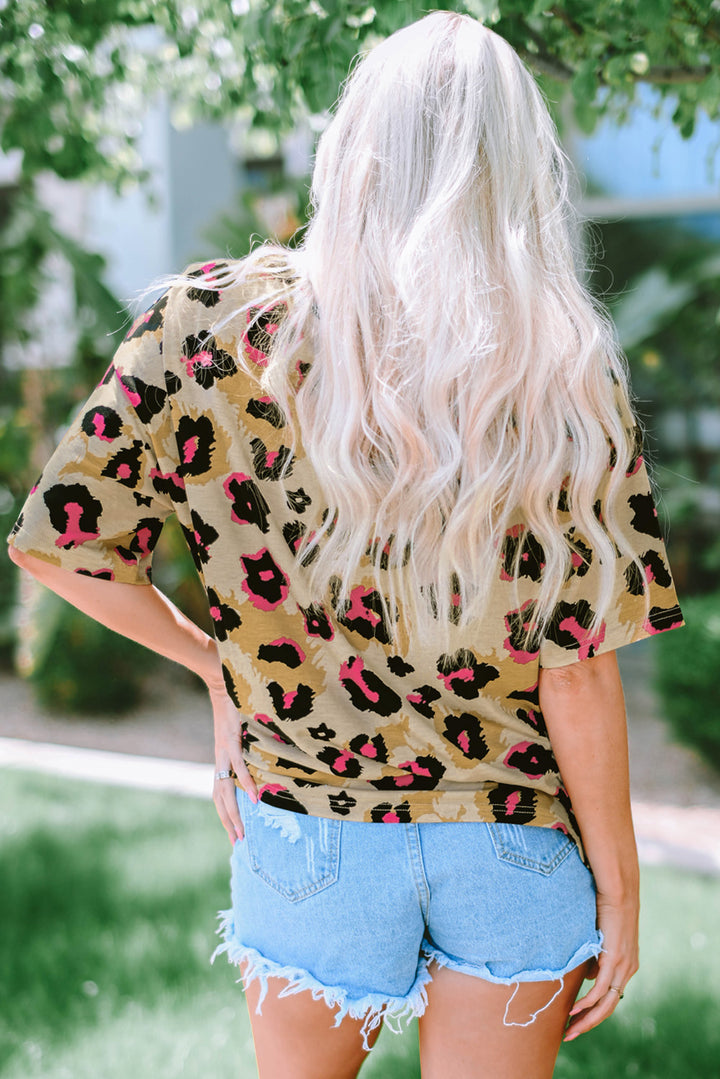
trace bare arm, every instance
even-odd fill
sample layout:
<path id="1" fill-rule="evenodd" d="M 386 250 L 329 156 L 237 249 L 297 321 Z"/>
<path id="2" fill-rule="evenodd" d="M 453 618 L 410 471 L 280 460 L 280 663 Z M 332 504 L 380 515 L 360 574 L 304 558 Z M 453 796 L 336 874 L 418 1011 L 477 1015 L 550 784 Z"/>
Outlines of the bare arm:
<path id="1" fill-rule="evenodd" d="M 9 550 L 10 559 L 46 586 L 91 617 L 117 632 L 182 665 L 200 677 L 207 685 L 213 709 L 217 770 L 233 769 L 250 796 L 256 799 L 257 794 L 254 782 L 243 761 L 240 740 L 241 718 L 228 696 L 215 641 L 189 619 L 162 593 L 152 585 L 128 584 L 103 580 L 65 570 L 43 560 L 18 551 L 11 546 Z M 217 810 L 231 839 L 234 832 L 242 839 L 243 830 L 234 796 L 234 783 L 216 780 L 213 795 Z"/>
<path id="2" fill-rule="evenodd" d="M 624 698 L 614 651 L 561 668 L 541 670 L 539 687 L 540 703 L 563 782 L 570 796 L 597 887 L 598 924 L 605 937 L 594 987 L 575 1007 L 566 1040 L 570 1040 L 606 1019 L 618 1003 L 619 994 L 610 991 L 610 985 L 623 988 L 638 968 L 639 871 L 630 804 L 627 734 Z"/>

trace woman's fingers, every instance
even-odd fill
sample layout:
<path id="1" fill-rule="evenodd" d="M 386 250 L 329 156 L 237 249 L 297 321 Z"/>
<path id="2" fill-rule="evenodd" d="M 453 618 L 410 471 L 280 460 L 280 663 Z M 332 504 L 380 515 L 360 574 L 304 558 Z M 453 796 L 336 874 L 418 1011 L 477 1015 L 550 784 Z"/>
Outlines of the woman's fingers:
<path id="1" fill-rule="evenodd" d="M 210 692 L 214 720 L 216 767 L 217 772 L 231 771 L 235 776 L 215 780 L 213 798 L 220 818 L 232 842 L 244 838 L 244 830 L 236 799 L 236 780 L 254 803 L 258 801 L 257 786 L 243 759 L 242 746 L 242 718 L 224 689 L 213 688 Z"/>
<path id="2" fill-rule="evenodd" d="M 235 784 L 231 777 L 224 779 L 215 779 L 213 790 L 213 800 L 222 824 L 228 834 L 230 841 L 234 846 L 235 839 L 244 839 L 244 831 L 235 796 Z"/>
<path id="3" fill-rule="evenodd" d="M 563 1040 L 568 1042 L 596 1027 L 611 1015 L 619 1002 L 619 994 L 609 990 L 600 1001 L 593 1006 L 579 1013 L 571 1012 L 571 1020 Z"/>

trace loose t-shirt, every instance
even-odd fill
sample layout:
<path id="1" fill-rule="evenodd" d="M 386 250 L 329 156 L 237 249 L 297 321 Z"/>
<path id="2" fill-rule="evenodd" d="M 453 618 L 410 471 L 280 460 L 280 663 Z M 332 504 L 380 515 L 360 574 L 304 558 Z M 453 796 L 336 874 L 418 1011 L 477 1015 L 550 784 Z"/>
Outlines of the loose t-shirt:
<path id="1" fill-rule="evenodd" d="M 391 640 L 367 559 L 351 582 L 348 602 L 336 614 L 331 603 L 314 601 L 293 561 L 297 545 L 308 530 L 319 528 L 326 508 L 317 476 L 303 449 L 300 431 L 291 455 L 288 418 L 258 384 L 275 330 L 287 308 L 247 309 L 214 334 L 211 327 L 262 292 L 248 280 L 220 291 L 176 284 L 133 324 L 101 382 L 75 419 L 26 501 L 10 541 L 19 549 L 73 571 L 119 582 L 146 583 L 163 521 L 175 512 L 205 588 L 229 696 L 242 715 L 243 755 L 263 801 L 295 812 L 371 822 L 501 821 L 560 828 L 579 840 L 570 802 L 558 770 L 539 703 L 539 668 L 570 664 L 683 624 L 644 463 L 639 452 L 626 475 L 620 522 L 645 569 L 650 604 L 646 607 L 640 573 L 628 557 L 617 556 L 613 599 L 599 632 L 589 633 L 600 586 L 597 560 L 589 543 L 575 531 L 573 565 L 544 638 L 529 647 L 522 631 L 539 588 L 541 550 L 521 524 L 507 531 L 484 616 L 464 629 L 452 624 L 443 645 L 417 635 Z M 297 391 L 313 358 L 305 344 L 292 376 Z M 524 544 L 516 577 L 512 574 L 516 544 Z M 197 276 L 205 268 L 197 264 L 185 271 Z"/>

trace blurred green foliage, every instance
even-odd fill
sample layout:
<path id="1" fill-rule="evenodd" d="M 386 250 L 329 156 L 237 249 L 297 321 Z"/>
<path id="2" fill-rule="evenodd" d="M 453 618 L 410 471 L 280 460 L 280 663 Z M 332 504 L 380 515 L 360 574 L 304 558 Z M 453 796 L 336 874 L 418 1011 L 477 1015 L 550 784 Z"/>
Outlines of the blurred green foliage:
<path id="1" fill-rule="evenodd" d="M 188 126 L 199 119 L 244 115 L 257 125 L 281 131 L 291 130 L 299 115 L 321 113 L 331 106 L 355 54 L 428 12 L 424 0 L 275 0 L 59 0 L 8 0 L 0 12 L 0 115 L 3 149 L 22 148 L 24 177 L 48 168 L 63 177 L 103 179 L 119 187 L 145 175 L 136 147 L 143 110 L 160 90 L 169 95 L 177 122 Z M 683 0 L 453 0 L 442 8 L 477 16 L 508 40 L 538 75 L 552 103 L 560 100 L 559 87 L 569 85 L 578 122 L 589 132 L 602 114 L 626 119 L 639 82 L 652 82 L 675 98 L 674 122 L 685 137 L 692 133 L 699 109 L 717 117 L 720 109 L 720 13 L 715 4 Z"/>
<path id="2" fill-rule="evenodd" d="M 260 127 L 278 136 L 293 129 L 299 118 L 322 116 L 331 106 L 355 55 L 428 11 L 416 0 L 235 0 L 8 0 L 0 6 L 0 149 L 22 151 L 18 184 L 0 190 L 0 347 L 31 343 L 36 302 L 49 283 L 48 258 L 59 254 L 71 270 L 78 338 L 72 366 L 48 372 L 33 383 L 23 371 L 0 369 L 0 524 L 8 532 L 48 445 L 103 371 L 126 319 L 122 306 L 104 285 L 104 260 L 64 234 L 37 195 L 37 178 L 49 171 L 64 179 L 104 182 L 121 192 L 150 179 L 136 148 L 146 110 L 157 94 L 167 95 L 175 127 L 188 127 L 200 120 L 223 120 Z M 684 0 L 458 0 L 442 7 L 480 17 L 518 50 L 534 72 L 562 129 L 562 105 L 570 93 L 576 121 L 589 133 L 604 114 L 620 123 L 628 119 L 640 82 L 652 83 L 675 103 L 673 121 L 684 136 L 691 135 L 699 112 L 720 116 L 720 5 Z M 621 297 L 616 309 L 640 391 L 686 403 L 708 398 L 709 365 L 716 356 L 712 292 L 719 282 L 711 258 L 668 261 L 660 249 L 651 254 L 665 268 L 651 277 L 648 264 L 634 268 L 638 292 Z M 207 618 L 203 594 L 178 530 L 165 528 L 158 554 L 159 582 L 198 622 Z M 215 247 L 241 257 L 252 233 L 290 238 L 288 229 L 269 227 L 255 192 L 241 194 L 236 211 L 217 222 L 209 237 Z M 6 559 L 0 560 L 0 654 L 10 655 L 14 569 Z M 276 174 L 261 194 L 286 196 L 289 222 L 305 222 L 305 188 Z M 57 640 L 88 633 L 72 627 L 70 612 L 57 615 Z M 660 371 L 649 370 L 642 357 L 654 351 L 661 357 Z M 703 559 L 720 561 L 720 544 L 705 545 Z M 48 685 L 65 674 L 48 659 Z M 694 503 L 681 503 L 691 532 Z M 117 682 L 129 678 L 121 660 Z"/>
<path id="3" fill-rule="evenodd" d="M 717 493 L 720 488 L 720 388 L 720 364 L 720 254 L 718 242 L 705 235 L 702 218 L 624 220 L 593 228 L 599 264 L 590 285 L 609 305 L 630 364 L 637 411 L 646 430 L 646 449 L 658 491 L 658 511 L 665 520 L 668 548 L 679 590 L 683 593 L 716 588 L 720 569 L 720 550 Z M 715 424 L 715 434 L 702 434 L 707 420 Z"/>
<path id="4" fill-rule="evenodd" d="M 141 679 L 153 666 L 155 658 L 147 649 L 97 623 L 47 589 L 43 589 L 36 613 L 36 634 L 34 664 L 29 678 L 40 704 L 47 709 L 67 713 L 121 714 L 139 703 L 141 695 Z"/>
<path id="5" fill-rule="evenodd" d="M 720 699 L 718 695 L 718 680 L 720 673 L 720 591 L 710 595 L 687 597 L 682 604 L 687 625 L 680 631 L 665 635 L 659 634 L 656 673 L 656 684 L 660 694 L 665 715 L 678 739 L 700 751 L 708 763 L 720 769 Z"/>

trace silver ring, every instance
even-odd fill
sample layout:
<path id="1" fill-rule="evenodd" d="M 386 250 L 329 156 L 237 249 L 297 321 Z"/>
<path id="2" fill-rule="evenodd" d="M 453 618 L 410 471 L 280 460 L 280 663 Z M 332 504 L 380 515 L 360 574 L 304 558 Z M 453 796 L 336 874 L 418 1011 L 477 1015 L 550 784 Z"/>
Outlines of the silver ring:
<path id="1" fill-rule="evenodd" d="M 220 780 L 230 778 L 234 779 L 238 777 L 237 776 L 233 769 L 223 770 L 215 773 L 215 779 Z"/>

